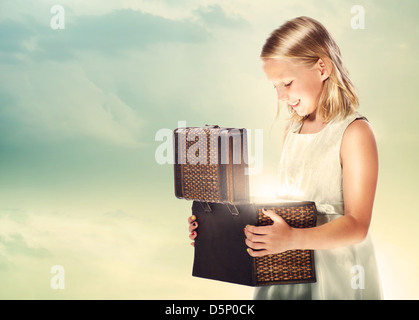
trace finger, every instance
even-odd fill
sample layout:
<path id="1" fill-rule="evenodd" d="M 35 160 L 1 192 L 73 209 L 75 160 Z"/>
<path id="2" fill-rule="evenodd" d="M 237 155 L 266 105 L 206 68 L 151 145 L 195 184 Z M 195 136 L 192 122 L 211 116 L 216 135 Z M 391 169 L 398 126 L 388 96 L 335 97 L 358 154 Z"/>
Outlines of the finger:
<path id="1" fill-rule="evenodd" d="M 264 256 L 268 254 L 268 251 L 266 249 L 258 251 L 253 250 L 250 248 L 248 248 L 247 251 L 250 256 L 255 257 L 260 257 Z"/>
<path id="2" fill-rule="evenodd" d="M 196 217 L 197 216 L 193 215 L 189 217 L 188 218 L 188 223 L 190 224 L 195 221 L 196 221 Z"/>
<path id="3" fill-rule="evenodd" d="M 247 231 L 248 232 L 254 234 L 260 235 L 264 235 L 268 234 L 271 228 L 271 226 L 260 226 L 246 225 L 245 230 L 244 228 L 245 235 Z"/>
<path id="4" fill-rule="evenodd" d="M 266 249 L 266 245 L 265 243 L 257 242 L 252 242 L 251 240 L 247 239 L 245 241 L 246 244 L 249 248 L 257 250 L 261 250 Z"/>
<path id="5" fill-rule="evenodd" d="M 268 210 L 264 208 L 262 208 L 262 213 L 269 217 L 272 221 L 277 222 L 281 222 L 281 217 L 273 210 Z"/>
<path id="6" fill-rule="evenodd" d="M 190 245 L 194 247 L 195 246 L 195 242 L 191 242 Z"/>
<path id="7" fill-rule="evenodd" d="M 266 238 L 266 234 L 259 234 L 246 231 L 246 229 L 245 228 L 245 233 L 246 239 L 247 239 L 255 243 L 264 243 Z"/>
<path id="8" fill-rule="evenodd" d="M 195 240 L 195 239 L 197 236 L 197 232 L 196 231 L 192 231 L 194 232 L 190 233 L 189 237 L 191 240 Z"/>
<path id="9" fill-rule="evenodd" d="M 197 230 L 198 225 L 197 221 L 195 221 L 190 224 L 189 225 L 189 232 L 191 232 L 195 230 L 196 228 Z"/>

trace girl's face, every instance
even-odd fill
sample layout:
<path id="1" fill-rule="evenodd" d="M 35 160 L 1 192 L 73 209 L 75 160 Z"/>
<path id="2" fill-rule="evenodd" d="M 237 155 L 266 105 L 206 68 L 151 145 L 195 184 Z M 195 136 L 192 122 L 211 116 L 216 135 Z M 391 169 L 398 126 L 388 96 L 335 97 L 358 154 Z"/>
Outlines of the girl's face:
<path id="1" fill-rule="evenodd" d="M 324 81 L 329 75 L 322 60 L 320 58 L 312 68 L 294 63 L 291 59 L 264 59 L 263 69 L 269 80 L 273 83 L 278 95 L 278 100 L 286 102 L 298 115 L 303 117 L 316 111 L 322 90 Z"/>

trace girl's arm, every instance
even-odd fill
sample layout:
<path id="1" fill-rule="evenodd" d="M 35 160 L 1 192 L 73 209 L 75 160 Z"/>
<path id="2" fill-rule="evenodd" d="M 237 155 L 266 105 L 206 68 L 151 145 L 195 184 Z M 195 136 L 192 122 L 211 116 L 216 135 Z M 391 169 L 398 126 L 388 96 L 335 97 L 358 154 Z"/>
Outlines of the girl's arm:
<path id="1" fill-rule="evenodd" d="M 292 249 L 331 249 L 361 242 L 366 237 L 370 224 L 378 175 L 378 153 L 374 135 L 369 123 L 363 120 L 357 120 L 348 126 L 344 134 L 340 152 L 343 175 L 344 216 L 323 225 L 311 228 L 301 229 L 291 227 L 280 217 L 272 211 L 268 210 L 264 213 L 275 222 L 270 226 L 249 226 L 245 227 L 246 243 L 250 247 L 248 251 L 251 256 L 262 256 L 267 254 L 281 252 Z M 257 249 L 262 251 L 255 251 L 251 249 Z"/>

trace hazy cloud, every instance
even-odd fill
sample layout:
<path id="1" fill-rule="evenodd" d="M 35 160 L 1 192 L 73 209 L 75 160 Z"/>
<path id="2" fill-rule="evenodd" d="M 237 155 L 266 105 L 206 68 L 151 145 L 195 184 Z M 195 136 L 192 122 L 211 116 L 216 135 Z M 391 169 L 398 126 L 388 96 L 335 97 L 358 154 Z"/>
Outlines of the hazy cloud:
<path id="1" fill-rule="evenodd" d="M 121 9 L 102 15 L 87 15 L 74 17 L 68 22 L 63 30 L 53 30 L 46 24 L 42 24 L 30 18 L 24 23 L 20 23 L 10 20 L 0 21 L 0 34 L 2 41 L 0 45 L 0 51 L 18 54 L 29 54 L 36 59 L 46 58 L 56 60 L 63 60 L 74 58 L 77 52 L 83 50 L 93 50 L 105 54 L 113 55 L 128 50 L 142 50 L 155 43 L 186 42 L 184 43 L 199 42 L 205 40 L 208 35 L 204 28 L 191 21 L 176 21 L 130 9 Z"/>
<path id="2" fill-rule="evenodd" d="M 33 257 L 42 258 L 51 257 L 52 255 L 47 249 L 39 246 L 32 246 L 28 245 L 22 235 L 18 233 L 14 233 L 6 237 L 4 236 L 0 236 L 0 243 L 5 249 L 8 254 L 15 255 L 19 254 Z"/>
<path id="3" fill-rule="evenodd" d="M 246 20 L 238 16 L 228 16 L 220 5 L 212 5 L 208 7 L 201 7 L 193 11 L 193 14 L 199 17 L 207 26 L 212 28 L 215 27 L 238 28 L 239 27 L 249 27 L 250 25 Z"/>
<path id="4" fill-rule="evenodd" d="M 37 137 L 48 141 L 87 137 L 107 141 L 114 144 L 128 146 L 139 146 L 139 131 L 141 127 L 141 120 L 132 108 L 124 103 L 113 92 L 107 92 L 88 79 L 82 68 L 78 64 L 64 63 L 43 62 L 11 69 L 4 67 L 4 69 L 14 73 L 9 79 L 2 78 L 0 82 L 9 101 L 0 105 L 0 110 L 4 111 L 0 123 L 14 124 L 11 135 L 16 135 L 19 140 L 26 139 L 32 140 Z"/>

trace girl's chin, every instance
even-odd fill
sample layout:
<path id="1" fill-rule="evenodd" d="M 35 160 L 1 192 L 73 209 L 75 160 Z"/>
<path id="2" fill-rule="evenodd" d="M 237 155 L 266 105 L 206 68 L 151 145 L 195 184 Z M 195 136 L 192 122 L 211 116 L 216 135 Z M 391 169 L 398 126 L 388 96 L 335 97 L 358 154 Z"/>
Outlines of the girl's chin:
<path id="1" fill-rule="evenodd" d="M 299 115 L 301 117 L 306 117 L 310 115 L 311 114 L 316 111 L 316 108 L 301 108 L 303 107 L 299 105 L 295 108 L 293 108 L 293 111 Z"/>
<path id="2" fill-rule="evenodd" d="M 307 113 L 305 112 L 299 111 L 301 110 L 294 109 L 295 112 L 301 117 L 306 117 L 307 115 Z"/>

